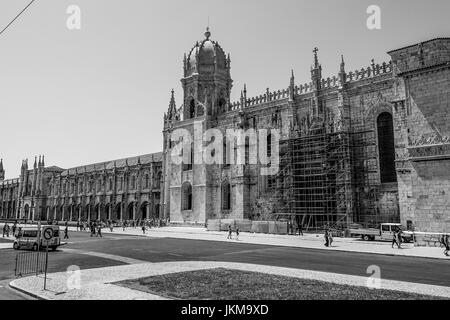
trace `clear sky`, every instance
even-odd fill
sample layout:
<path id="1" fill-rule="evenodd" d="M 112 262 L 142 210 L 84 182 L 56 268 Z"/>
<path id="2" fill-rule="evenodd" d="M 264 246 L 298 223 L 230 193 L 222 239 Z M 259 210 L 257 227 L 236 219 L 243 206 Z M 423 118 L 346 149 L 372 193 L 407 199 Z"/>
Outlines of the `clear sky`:
<path id="1" fill-rule="evenodd" d="M 232 56 L 233 100 L 237 100 L 243 85 L 247 84 L 248 96 L 264 93 L 267 86 L 272 90 L 285 88 L 289 85 L 290 69 L 294 70 L 297 84 L 309 81 L 313 47 L 318 46 L 324 77 L 333 76 L 338 72 L 340 55 L 344 54 L 348 71 L 368 66 L 373 57 L 377 62 L 388 61 L 387 51 L 433 38 L 450 36 L 450 0 L 323 0 L 317 1 L 287 0 L 58 0 L 37 0 L 0 38 L 0 157 L 4 159 L 7 179 L 18 177 L 22 158 L 28 158 L 32 167 L 35 155 L 46 154 L 46 165 L 55 165 L 65 168 L 108 160 L 161 151 L 162 141 L 163 113 L 167 110 L 171 89 L 175 88 L 177 105 L 182 101 L 181 84 L 183 54 L 191 49 L 197 40 L 202 40 L 209 17 L 212 36 Z M 30 0 L 0 0 L 0 30 L 4 27 Z M 382 30 L 368 30 L 366 8 L 373 3 L 381 7 Z M 78 5 L 81 9 L 81 30 L 69 31 L 66 26 L 68 5 Z"/>

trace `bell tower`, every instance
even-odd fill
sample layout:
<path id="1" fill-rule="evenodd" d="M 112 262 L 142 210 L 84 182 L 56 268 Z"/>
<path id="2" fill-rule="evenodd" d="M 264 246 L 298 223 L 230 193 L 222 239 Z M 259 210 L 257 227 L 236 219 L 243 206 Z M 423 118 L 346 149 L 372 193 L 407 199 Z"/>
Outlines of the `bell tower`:
<path id="1" fill-rule="evenodd" d="M 230 100 L 230 94 L 232 86 L 232 81 L 230 73 L 230 67 L 231 61 L 229 55 L 227 57 L 224 51 L 217 42 L 211 40 L 211 33 L 208 27 L 201 42 L 196 42 L 194 47 L 190 50 L 189 54 L 184 56 L 184 76 L 181 81 L 184 93 L 183 108 L 183 120 L 191 119 L 205 116 L 214 118 L 216 116 L 227 111 Z"/>

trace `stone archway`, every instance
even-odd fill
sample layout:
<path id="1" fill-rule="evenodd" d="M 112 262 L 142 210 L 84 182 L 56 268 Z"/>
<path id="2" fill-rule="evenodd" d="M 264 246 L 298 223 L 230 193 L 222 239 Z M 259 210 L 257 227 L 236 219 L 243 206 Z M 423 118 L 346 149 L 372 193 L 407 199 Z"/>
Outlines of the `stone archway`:
<path id="1" fill-rule="evenodd" d="M 144 202 L 143 202 L 140 208 L 140 216 L 142 220 L 144 220 L 149 219 L 151 215 L 150 210 L 150 204 L 146 201 Z"/>
<path id="2" fill-rule="evenodd" d="M 126 214 L 126 220 L 134 220 L 135 218 L 135 203 L 133 202 L 132 202 L 128 205 L 127 209 Z"/>
<path id="3" fill-rule="evenodd" d="M 30 207 L 28 204 L 25 204 L 24 209 L 24 215 L 25 219 L 30 220 L 31 220 L 30 215 L 31 214 Z"/>
<path id="4" fill-rule="evenodd" d="M 123 220 L 122 213 L 122 204 L 121 202 L 117 204 L 116 203 L 114 210 L 114 219 L 118 221 L 122 221 Z"/>

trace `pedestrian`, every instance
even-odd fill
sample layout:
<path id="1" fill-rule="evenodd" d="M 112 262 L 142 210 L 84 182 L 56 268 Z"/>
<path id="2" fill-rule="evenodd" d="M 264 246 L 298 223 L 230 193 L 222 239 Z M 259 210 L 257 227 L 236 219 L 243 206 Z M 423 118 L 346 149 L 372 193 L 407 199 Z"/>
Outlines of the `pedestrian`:
<path id="1" fill-rule="evenodd" d="M 76 225 L 77 230 L 76 228 L 77 232 L 82 230 L 80 229 L 81 225 L 80 227 L 80 222 L 78 219 L 77 223 L 77 227 Z"/>
<path id="2" fill-rule="evenodd" d="M 143 222 L 142 227 L 143 234 L 145 234 L 146 228 L 145 224 Z"/>
<path id="3" fill-rule="evenodd" d="M 66 225 L 64 231 L 64 239 L 69 239 L 68 232 L 68 225 Z"/>
<path id="4" fill-rule="evenodd" d="M 236 231 L 236 239 L 238 242 L 239 238 L 239 228 L 237 228 Z"/>
<path id="5" fill-rule="evenodd" d="M 299 237 L 300 235 L 303 236 L 303 227 L 301 223 L 299 221 L 298 227 L 299 233 Z"/>
<path id="6" fill-rule="evenodd" d="M 97 230 L 97 238 L 99 235 L 102 239 L 102 235 L 101 231 L 102 227 L 101 224 L 99 224 Z"/>
<path id="7" fill-rule="evenodd" d="M 330 248 L 332 246 L 333 238 L 332 232 L 330 229 L 328 232 L 328 242 Z"/>
<path id="8" fill-rule="evenodd" d="M 324 236 L 325 240 L 325 246 L 328 247 L 329 245 L 329 232 L 327 228 L 326 227 Z"/>
<path id="9" fill-rule="evenodd" d="M 15 234 L 15 233 L 17 226 L 16 224 L 18 223 L 16 222 L 15 221 L 12 227 L 12 231 L 13 237 Z"/>
<path id="10" fill-rule="evenodd" d="M 232 232 L 231 225 L 229 225 L 228 228 L 228 235 L 227 239 L 230 239 L 231 241 L 232 237 Z"/>
<path id="11" fill-rule="evenodd" d="M 114 224 L 111 220 L 110 226 L 109 224 L 110 232 L 113 232 Z"/>
<path id="12" fill-rule="evenodd" d="M 443 234 L 441 238 L 441 242 L 444 246 L 445 250 L 444 249 L 444 254 L 445 256 L 449 256 L 448 251 L 449 253 L 450 247 L 450 242 L 449 244 L 450 239 L 448 238 L 450 237 L 447 233 L 447 235 Z"/>
<path id="13" fill-rule="evenodd" d="M 9 239 L 9 230 L 10 228 L 8 224 L 6 223 L 3 227 L 3 237 L 5 237 L 5 233 L 6 235 Z"/>

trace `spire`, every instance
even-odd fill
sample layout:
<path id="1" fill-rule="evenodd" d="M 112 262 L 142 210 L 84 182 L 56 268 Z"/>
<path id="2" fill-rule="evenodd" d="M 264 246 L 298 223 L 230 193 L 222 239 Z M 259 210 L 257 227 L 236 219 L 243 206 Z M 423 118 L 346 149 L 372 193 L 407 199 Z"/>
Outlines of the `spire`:
<path id="1" fill-rule="evenodd" d="M 3 159 L 0 159 L 0 181 L 4 180 L 5 178 L 5 171 L 3 167 Z"/>
<path id="2" fill-rule="evenodd" d="M 294 72 L 292 68 L 291 70 L 291 75 L 289 89 L 289 98 L 291 102 L 294 98 L 295 82 Z"/>
<path id="3" fill-rule="evenodd" d="M 340 72 L 346 73 L 345 72 L 345 64 L 344 57 L 342 54 L 341 57 Z"/>
<path id="4" fill-rule="evenodd" d="M 318 54 L 318 49 L 316 46 L 313 50 L 314 56 L 314 68 L 318 68 L 319 67 Z"/>
<path id="5" fill-rule="evenodd" d="M 169 107 L 167 115 L 169 120 L 173 119 L 174 115 L 175 117 L 176 109 L 176 104 L 174 94 L 174 89 L 172 89 L 171 92 L 171 97 L 169 105 Z"/>
<path id="6" fill-rule="evenodd" d="M 42 167 L 45 167 L 44 155 L 42 155 Z"/>
<path id="7" fill-rule="evenodd" d="M 341 62 L 340 67 L 339 78 L 341 86 L 341 87 L 345 84 L 346 80 L 345 64 L 344 60 L 344 56 L 342 54 L 341 56 Z"/>
<path id="8" fill-rule="evenodd" d="M 34 169 L 38 168 L 37 167 L 37 156 L 35 156 L 34 166 L 33 164 Z"/>
<path id="9" fill-rule="evenodd" d="M 313 51 L 314 55 L 314 64 L 311 70 L 311 79 L 313 83 L 314 89 L 315 90 L 319 90 L 321 87 L 322 73 L 321 75 L 322 68 L 320 64 L 319 65 L 318 53 L 318 49 L 316 46 Z"/>
<path id="10" fill-rule="evenodd" d="M 42 164 L 41 159 L 41 155 L 39 155 L 38 167 L 41 167 Z"/>

